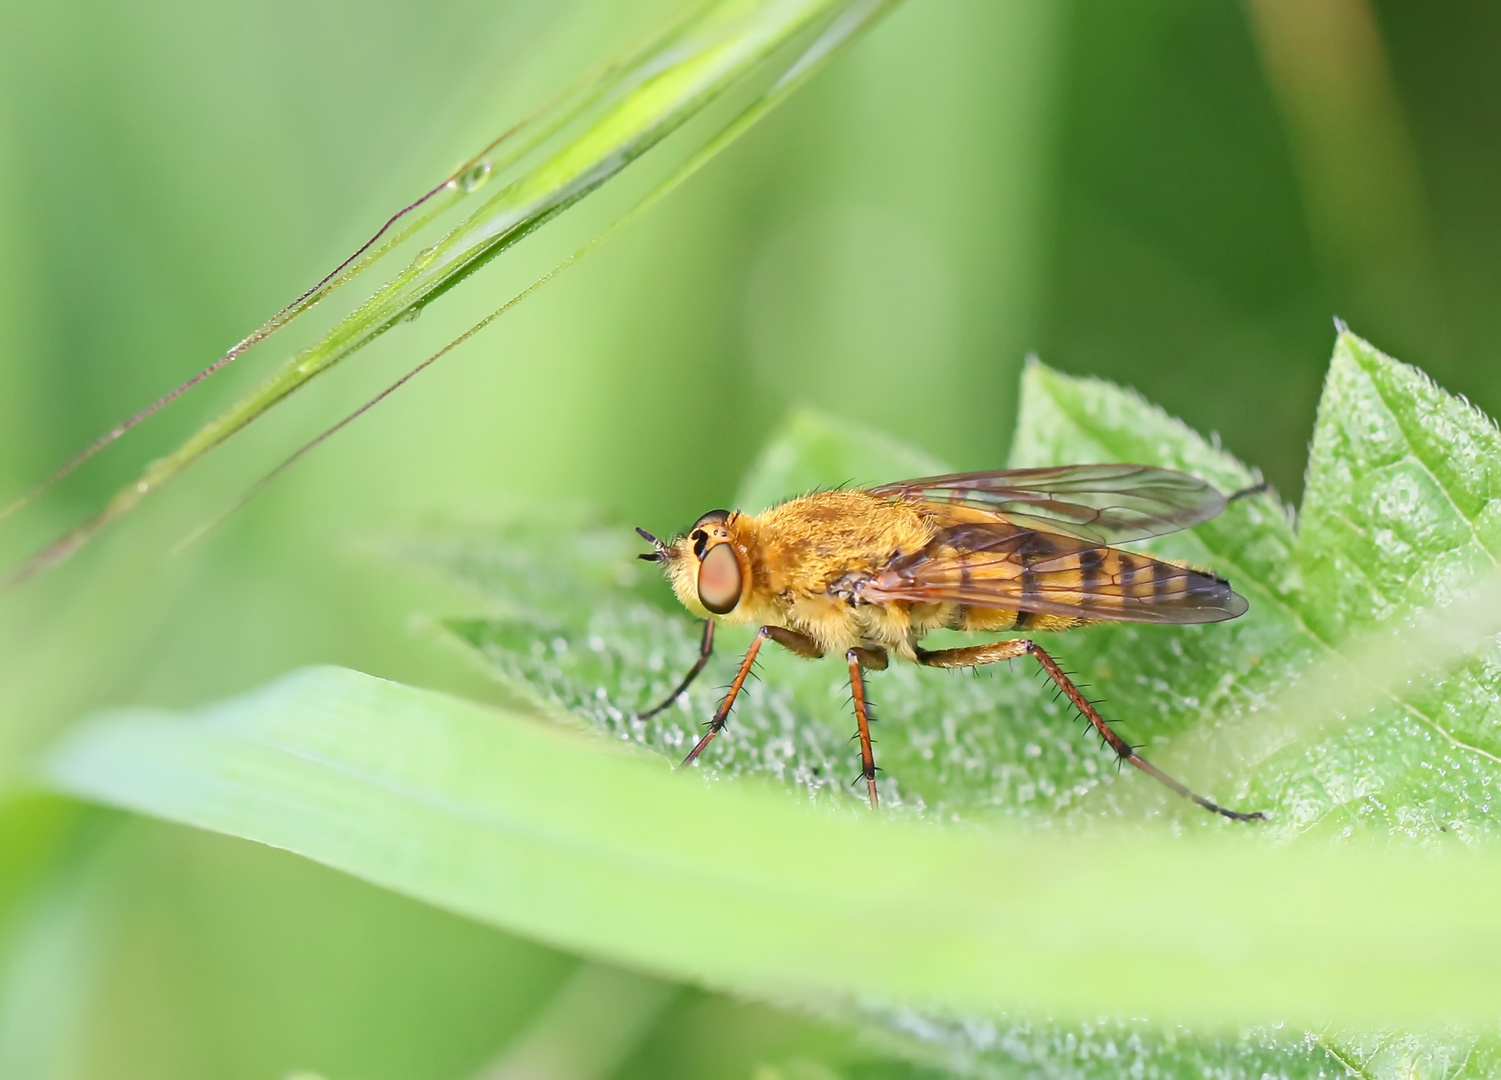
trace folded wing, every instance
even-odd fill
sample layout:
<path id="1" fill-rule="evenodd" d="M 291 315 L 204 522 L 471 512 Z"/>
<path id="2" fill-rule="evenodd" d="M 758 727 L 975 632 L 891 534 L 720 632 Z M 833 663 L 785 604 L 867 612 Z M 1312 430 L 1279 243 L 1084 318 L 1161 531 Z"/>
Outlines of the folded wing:
<path id="1" fill-rule="evenodd" d="M 932 541 L 920 551 L 900 555 L 864 585 L 862 596 L 869 601 L 946 602 L 978 607 L 1107 620 L 1165 624 L 1219 622 L 1244 614 L 1249 604 L 1224 581 L 1208 573 L 1056 532 L 1022 527 L 1007 521 L 959 521 L 940 529 Z"/>
<path id="2" fill-rule="evenodd" d="M 1207 482 L 1180 472 L 1137 464 L 1090 464 L 1045 468 L 959 473 L 900 481 L 870 489 L 872 494 L 925 503 L 961 505 L 999 515 L 1024 528 L 1057 532 L 1098 544 L 1114 544 L 1160 535 L 1191 527 L 1218 515 L 1226 505 L 1225 497 Z"/>

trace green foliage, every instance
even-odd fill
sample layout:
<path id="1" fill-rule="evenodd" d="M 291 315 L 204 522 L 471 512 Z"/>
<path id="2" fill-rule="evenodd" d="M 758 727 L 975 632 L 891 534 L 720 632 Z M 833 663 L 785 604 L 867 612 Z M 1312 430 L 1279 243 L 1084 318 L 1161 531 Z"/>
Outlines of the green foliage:
<path id="1" fill-rule="evenodd" d="M 346 673 L 311 673 L 183 722 L 156 714 L 107 718 L 62 745 L 49 760 L 52 782 L 73 793 L 290 848 L 407 894 L 575 949 L 722 986 L 837 1003 L 851 994 L 981 1011 L 992 1019 L 959 1020 L 904 1008 L 862 1006 L 890 1032 L 940 1048 L 948 1062 L 1108 1074 L 1138 1066 L 1180 1075 L 1294 1073 L 1331 1068 L 1479 1070 L 1497 1053 L 1492 1039 L 1332 1031 L 1297 1038 L 1268 1027 L 1226 1042 L 1142 1021 L 1107 1020 L 1077 1028 L 1004 1016 L 1024 1001 L 1079 1017 L 1129 1006 L 1133 1015 L 1202 1020 L 1419 1018 L 1443 1007 L 1487 1014 L 1493 862 L 1451 855 L 1442 869 L 1363 845 L 1338 853 L 1305 846 L 1278 856 L 1253 850 L 1302 832 L 1480 838 L 1491 831 L 1497 671 L 1484 647 L 1348 716 L 1310 717 L 1297 738 L 1267 738 L 1249 759 L 1186 756 L 1173 750 L 1243 744 L 1298 680 L 1370 633 L 1403 628 L 1419 606 L 1461 597 L 1490 565 L 1498 436 L 1488 420 L 1349 334 L 1340 335 L 1316 432 L 1300 529 L 1270 494 L 1238 499 L 1220 519 L 1156 544 L 1162 553 L 1215 567 L 1251 598 L 1251 613 L 1231 624 L 1173 629 L 1108 626 L 1072 633 L 1058 647 L 1159 759 L 1199 787 L 1209 765 L 1226 801 L 1269 810 L 1271 823 L 1251 830 L 1214 819 L 1114 765 L 1075 734 L 1070 717 L 1021 672 L 977 680 L 898 667 L 871 680 L 884 714 L 879 753 L 891 802 L 929 822 L 871 828 L 843 781 L 855 771 L 837 666 L 775 658 L 707 760 L 711 774 L 771 777 L 845 813 L 812 817 L 757 789 L 703 791 L 524 719 Z M 548 712 L 580 718 L 615 739 L 679 757 L 715 696 L 706 688 L 652 723 L 632 712 L 669 688 L 694 655 L 696 628 L 665 602 L 665 587 L 631 561 L 624 528 L 590 529 L 561 514 L 483 538 L 416 542 L 409 550 L 481 589 L 493 612 L 449 625 L 514 693 Z M 1232 491 L 1255 480 L 1243 466 L 1134 394 L 1032 365 L 1025 377 L 1014 464 L 1134 459 L 1188 469 Z M 746 503 L 921 461 L 919 454 L 804 414 L 768 450 L 744 487 Z M 1071 831 L 1102 814 L 1139 824 L 1067 841 L 933 828 L 936 820 L 1017 817 Z M 1180 826 L 1229 833 L 1213 845 L 1160 835 L 1141 821 L 1165 813 Z M 682 934 L 706 910 L 733 935 Z M 1129 937 L 1098 925 L 1100 896 Z"/>

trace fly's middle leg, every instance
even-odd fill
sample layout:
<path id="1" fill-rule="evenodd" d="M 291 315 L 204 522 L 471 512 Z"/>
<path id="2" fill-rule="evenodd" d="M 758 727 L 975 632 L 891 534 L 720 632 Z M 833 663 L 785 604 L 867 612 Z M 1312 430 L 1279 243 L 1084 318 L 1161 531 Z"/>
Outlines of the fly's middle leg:
<path id="1" fill-rule="evenodd" d="M 1075 707 L 1094 727 L 1120 758 L 1156 779 L 1179 795 L 1212 812 L 1234 820 L 1266 820 L 1262 812 L 1245 813 L 1227 809 L 1196 793 L 1143 758 L 1105 722 L 1093 705 L 1073 683 L 1049 654 L 1029 639 L 1015 639 L 970 647 L 933 651 L 916 649 L 917 662 L 927 666 L 948 668 L 977 666 L 1028 655 L 1036 659 L 1045 672 Z"/>
<path id="2" fill-rule="evenodd" d="M 846 652 L 854 708 L 856 716 L 862 759 L 862 776 L 866 781 L 871 809 L 878 809 L 878 799 L 873 744 L 870 732 L 869 704 L 865 694 L 862 669 L 884 670 L 888 663 L 887 653 L 883 649 L 851 648 Z"/>

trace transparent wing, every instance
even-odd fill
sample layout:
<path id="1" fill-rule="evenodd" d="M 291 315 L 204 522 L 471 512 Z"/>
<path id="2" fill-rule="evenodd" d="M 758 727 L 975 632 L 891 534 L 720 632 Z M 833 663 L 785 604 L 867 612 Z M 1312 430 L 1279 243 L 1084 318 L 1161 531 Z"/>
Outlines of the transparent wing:
<path id="1" fill-rule="evenodd" d="M 1206 481 L 1175 471 L 1137 464 L 1084 464 L 1058 467 L 950 474 L 895 482 L 870 489 L 873 494 L 927 503 L 960 505 L 1001 515 L 1021 527 L 1062 533 L 1099 544 L 1114 544 L 1160 535 L 1191 527 L 1218 515 L 1226 505 L 1225 497 Z"/>
<path id="2" fill-rule="evenodd" d="M 899 556 L 864 586 L 862 596 L 869 601 L 947 602 L 980 607 L 1107 620 L 1167 624 L 1186 624 L 1222 621 L 1242 615 L 1249 606 L 1224 580 L 1205 572 L 1055 532 L 1019 527 L 1004 521 L 959 523 L 943 529 L 923 550 Z"/>

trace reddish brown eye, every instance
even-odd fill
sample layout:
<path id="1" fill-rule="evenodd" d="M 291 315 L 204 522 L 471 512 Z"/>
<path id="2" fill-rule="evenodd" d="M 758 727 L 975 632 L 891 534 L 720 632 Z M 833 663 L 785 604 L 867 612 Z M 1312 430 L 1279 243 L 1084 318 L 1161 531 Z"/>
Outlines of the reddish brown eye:
<path id="1" fill-rule="evenodd" d="M 700 563 L 698 579 L 698 592 L 700 601 L 707 610 L 715 614 L 727 614 L 738 604 L 742 589 L 741 570 L 730 544 L 722 543 L 710 549 Z"/>

